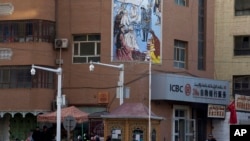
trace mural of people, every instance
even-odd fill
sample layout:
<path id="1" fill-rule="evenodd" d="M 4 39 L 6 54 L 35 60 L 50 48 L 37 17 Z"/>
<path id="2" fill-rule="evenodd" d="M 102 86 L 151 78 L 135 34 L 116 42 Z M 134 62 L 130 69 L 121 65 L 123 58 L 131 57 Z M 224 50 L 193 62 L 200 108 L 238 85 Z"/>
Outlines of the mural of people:
<path id="1" fill-rule="evenodd" d="M 113 29 L 113 38 L 112 36 L 113 43 L 113 47 L 112 45 L 113 51 L 112 60 L 119 61 L 146 61 L 146 56 L 149 55 L 149 51 L 151 50 L 151 60 L 155 63 L 161 63 L 161 57 L 160 59 L 161 49 L 162 28 L 161 13 L 161 0 L 113 0 Z M 123 28 L 119 28 L 122 24 Z M 151 48 L 149 47 L 149 43 L 151 44 Z"/>
<path id="2" fill-rule="evenodd" d="M 119 32 L 119 28 L 121 21 L 121 20 L 123 16 L 123 11 L 121 11 L 115 16 L 114 27 L 114 36 Z"/>
<path id="3" fill-rule="evenodd" d="M 157 20 L 155 24 L 158 25 L 161 23 L 161 8 L 160 3 L 161 5 L 161 0 L 155 0 L 154 6 L 153 9 L 153 13 L 156 15 L 157 19 Z"/>
<path id="4" fill-rule="evenodd" d="M 123 12 L 123 16 L 122 16 L 120 25 L 124 25 L 125 26 L 125 30 L 127 30 L 130 24 L 130 21 L 129 16 L 127 10 L 124 10 Z"/>
<path id="5" fill-rule="evenodd" d="M 131 21 L 130 19 L 131 23 L 137 24 L 139 21 L 138 7 L 136 5 L 132 5 L 130 9 L 130 17 Z"/>
<path id="6" fill-rule="evenodd" d="M 142 13 L 140 14 L 142 14 L 141 23 L 142 27 L 143 37 L 142 41 L 145 42 L 147 42 L 149 31 L 150 29 L 151 31 L 151 19 L 152 11 L 150 5 L 147 5 L 147 10 L 144 6 L 140 9 L 142 9 Z"/>
<path id="7" fill-rule="evenodd" d="M 149 52 L 148 51 L 151 60 L 153 64 L 154 63 L 156 64 L 160 63 L 161 60 L 160 55 L 160 42 L 158 38 L 155 34 L 153 30 L 150 30 L 151 36 L 152 34 L 151 40 L 150 38 L 147 44 L 147 48 Z"/>
<path id="8" fill-rule="evenodd" d="M 129 32 L 124 35 L 125 39 L 125 41 L 128 47 L 130 47 L 131 50 L 139 50 L 139 47 L 136 40 L 136 36 L 134 32 L 133 26 L 129 26 L 128 31 Z"/>
<path id="9" fill-rule="evenodd" d="M 125 41 L 125 36 L 124 38 L 125 31 L 125 27 L 124 25 L 120 25 L 118 35 L 117 33 L 116 42 L 116 51 L 117 59 L 120 60 L 125 61 L 129 61 L 133 60 L 132 57 L 132 55 L 131 48 L 128 47 Z"/>

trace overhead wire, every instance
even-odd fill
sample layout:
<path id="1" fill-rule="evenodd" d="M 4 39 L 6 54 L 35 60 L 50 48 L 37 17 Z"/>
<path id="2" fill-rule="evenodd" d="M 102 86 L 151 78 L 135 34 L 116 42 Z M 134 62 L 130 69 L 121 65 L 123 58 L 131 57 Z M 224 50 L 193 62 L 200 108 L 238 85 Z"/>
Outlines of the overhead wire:
<path id="1" fill-rule="evenodd" d="M 44 50 L 35 51 L 33 50 L 31 49 L 22 49 L 13 47 L 11 48 L 15 50 L 30 51 L 34 51 L 34 52 L 31 53 L 37 53 L 35 54 L 41 55 L 47 57 L 54 57 L 54 55 L 52 52 L 51 54 Z M 231 61 L 227 60 L 215 60 L 211 62 L 206 62 L 209 63 L 231 63 L 229 64 L 236 63 L 250 63 L 250 59 L 249 61 L 237 61 L 229 60 Z M 143 61 L 138 63 L 137 61 L 132 61 L 122 62 L 118 61 L 120 62 L 111 61 L 110 63 L 115 64 L 119 63 L 120 65 L 120 63 L 129 64 L 129 63 L 137 65 L 135 64 L 147 64 L 147 62 L 144 63 Z M 163 61 L 161 62 L 166 61 L 174 61 L 174 59 L 166 59 L 162 58 L 161 60 Z M 197 60 L 187 60 L 187 61 L 192 63 L 193 62 L 197 62 Z M 103 55 L 100 57 L 104 58 L 102 57 L 106 58 L 110 58 L 110 56 L 103 56 Z M 71 62 L 73 63 L 71 64 L 80 65 L 80 63 L 78 64 L 76 63 Z M 87 63 L 81 63 L 82 64 L 89 64 Z M 155 64 L 158 65 L 163 65 L 161 64 Z M 243 55 L 242 57 L 244 57 Z"/>

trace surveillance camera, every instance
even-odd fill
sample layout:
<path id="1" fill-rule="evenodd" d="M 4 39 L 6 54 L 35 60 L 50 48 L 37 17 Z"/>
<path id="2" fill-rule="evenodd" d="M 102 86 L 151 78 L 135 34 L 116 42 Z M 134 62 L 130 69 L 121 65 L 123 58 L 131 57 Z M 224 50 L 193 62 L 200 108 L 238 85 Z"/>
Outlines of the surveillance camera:
<path id="1" fill-rule="evenodd" d="M 94 65 L 92 64 L 89 65 L 89 70 L 92 71 L 94 71 Z"/>
<path id="2" fill-rule="evenodd" d="M 35 75 L 36 71 L 33 67 L 30 72 L 31 72 L 31 75 Z"/>

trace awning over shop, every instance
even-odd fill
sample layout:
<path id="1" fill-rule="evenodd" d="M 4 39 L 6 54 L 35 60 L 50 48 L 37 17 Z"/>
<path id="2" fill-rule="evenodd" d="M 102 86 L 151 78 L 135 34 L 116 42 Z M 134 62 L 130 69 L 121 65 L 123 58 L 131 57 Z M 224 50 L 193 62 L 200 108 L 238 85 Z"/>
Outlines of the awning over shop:
<path id="1" fill-rule="evenodd" d="M 65 117 L 70 116 L 74 117 L 76 119 L 77 123 L 81 123 L 87 121 L 88 121 L 88 113 L 84 112 L 80 110 L 74 106 L 69 106 L 71 107 L 62 108 L 61 113 L 61 121 L 63 121 Z M 56 111 L 54 112 L 38 115 L 37 117 L 37 121 L 40 122 L 49 122 L 56 123 L 57 119 L 56 120 L 57 113 Z"/>

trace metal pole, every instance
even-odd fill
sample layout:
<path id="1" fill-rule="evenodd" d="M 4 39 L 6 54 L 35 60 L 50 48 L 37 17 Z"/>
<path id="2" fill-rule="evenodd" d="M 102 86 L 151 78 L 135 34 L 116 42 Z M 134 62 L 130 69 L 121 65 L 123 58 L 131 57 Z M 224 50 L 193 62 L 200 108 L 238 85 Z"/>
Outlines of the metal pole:
<path id="1" fill-rule="evenodd" d="M 56 137 L 56 141 L 62 141 L 60 140 L 61 136 L 61 106 L 62 102 L 60 101 L 62 101 L 61 96 L 61 89 L 62 77 L 61 73 L 58 73 L 58 82 L 57 97 L 57 130 Z"/>
<path id="2" fill-rule="evenodd" d="M 121 80 L 119 80 L 120 84 L 119 86 L 120 100 L 120 105 L 122 105 L 124 100 L 123 97 L 124 99 L 124 65 L 123 64 L 119 65 L 121 66 L 119 79 Z"/>
<path id="3" fill-rule="evenodd" d="M 90 61 L 90 64 L 95 64 L 104 66 L 116 68 L 121 69 L 123 69 L 124 65 L 123 64 L 117 65 L 107 64 L 98 62 L 94 62 Z"/>
<path id="4" fill-rule="evenodd" d="M 152 68 L 151 57 L 149 60 L 149 96 L 148 101 L 149 99 L 148 103 L 149 101 L 149 109 L 148 114 L 149 112 L 148 118 L 149 122 L 148 123 L 149 130 L 148 128 L 148 141 L 151 141 L 151 66 Z"/>
<path id="5" fill-rule="evenodd" d="M 39 66 L 32 65 L 32 69 L 36 68 L 39 69 L 48 71 L 57 73 L 58 77 L 57 94 L 57 115 L 56 119 L 57 117 L 57 122 L 56 137 L 56 141 L 61 141 L 61 111 L 62 99 L 61 95 L 62 79 L 62 68 L 60 67 L 57 69 L 48 68 Z"/>
<path id="6" fill-rule="evenodd" d="M 122 105 L 124 100 L 124 64 L 116 65 L 102 63 L 98 62 L 94 62 L 90 61 L 90 65 L 96 64 L 99 65 L 103 66 L 116 68 L 120 70 L 119 81 L 118 80 L 119 91 L 118 89 L 120 100 L 120 105 Z"/>

